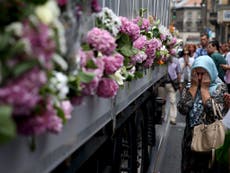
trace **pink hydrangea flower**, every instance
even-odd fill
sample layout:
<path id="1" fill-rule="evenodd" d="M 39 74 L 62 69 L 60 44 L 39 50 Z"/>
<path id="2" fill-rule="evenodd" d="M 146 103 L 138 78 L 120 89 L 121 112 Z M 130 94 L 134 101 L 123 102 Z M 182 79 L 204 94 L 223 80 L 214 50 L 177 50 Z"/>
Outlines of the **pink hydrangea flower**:
<path id="1" fill-rule="evenodd" d="M 177 38 L 176 37 L 172 37 L 171 40 L 168 41 L 167 44 L 172 47 L 177 43 Z"/>
<path id="2" fill-rule="evenodd" d="M 62 121 L 57 115 L 56 111 L 50 101 L 49 98 L 45 104 L 45 109 L 38 113 L 33 116 L 29 117 L 26 118 L 21 121 L 17 121 L 18 126 L 18 131 L 20 134 L 27 135 L 39 135 L 46 132 L 59 133 L 61 130 L 63 126 Z"/>
<path id="3" fill-rule="evenodd" d="M 149 20 L 145 18 L 138 17 L 134 19 L 133 18 L 133 22 L 136 24 L 138 24 L 140 21 L 141 23 L 140 29 L 143 30 L 148 31 L 150 24 Z"/>
<path id="4" fill-rule="evenodd" d="M 130 21 L 125 17 L 120 17 L 122 24 L 122 26 L 120 28 L 120 32 L 124 33 L 130 36 L 133 41 L 137 39 L 140 35 L 140 30 L 139 26 L 131 21 Z"/>
<path id="5" fill-rule="evenodd" d="M 160 34 L 160 38 L 163 42 L 164 41 L 167 39 L 167 36 L 163 34 Z"/>
<path id="6" fill-rule="evenodd" d="M 139 49 L 140 50 L 144 48 L 147 41 L 147 40 L 146 36 L 140 36 L 140 37 L 136 39 L 133 43 L 133 47 Z"/>
<path id="7" fill-rule="evenodd" d="M 123 66 L 123 62 L 124 58 L 122 55 L 117 53 L 118 54 L 116 54 L 112 56 L 105 56 L 102 58 L 105 64 L 105 73 L 108 74 L 112 74 L 116 72 L 119 68 Z"/>
<path id="8" fill-rule="evenodd" d="M 93 80 L 91 82 L 87 83 L 81 83 L 82 93 L 82 94 L 86 96 L 93 95 L 96 93 L 98 86 L 100 78 L 96 76 L 95 76 Z"/>
<path id="9" fill-rule="evenodd" d="M 144 64 L 144 67 L 149 68 L 153 65 L 154 59 L 150 58 L 147 58 Z"/>
<path id="10" fill-rule="evenodd" d="M 81 105 L 83 101 L 84 96 L 75 96 L 70 98 L 72 99 L 70 100 L 73 105 Z"/>
<path id="11" fill-rule="evenodd" d="M 61 107 L 64 112 L 66 120 L 67 119 L 71 119 L 72 115 L 71 117 L 72 110 L 73 112 L 73 107 L 70 101 L 69 100 L 65 100 L 61 102 Z"/>
<path id="12" fill-rule="evenodd" d="M 50 69 L 52 66 L 52 58 L 55 51 L 55 43 L 53 39 L 50 35 L 50 31 L 48 26 L 42 23 L 39 23 L 38 26 L 34 27 L 33 27 L 28 23 L 30 22 L 25 22 L 24 24 L 23 33 L 23 37 L 26 39 L 28 39 L 31 47 L 32 52 L 32 56 L 38 58 L 41 64 Z"/>
<path id="13" fill-rule="evenodd" d="M 104 73 L 104 71 L 105 65 L 103 60 L 101 59 L 103 58 L 86 57 L 84 57 L 82 63 L 81 62 L 82 68 L 82 70 L 85 72 L 89 72 L 94 74 L 95 75 L 93 79 L 93 80 L 88 83 L 81 83 L 82 90 L 82 94 L 85 95 L 94 95 L 97 89 L 98 85 L 99 82 Z M 87 61 L 89 61 L 89 60 L 93 62 L 95 64 L 96 68 L 91 68 L 87 67 Z"/>
<path id="14" fill-rule="evenodd" d="M 13 115 L 16 116 L 28 116 L 32 113 L 31 112 L 41 99 L 41 97 L 39 93 L 40 89 L 46 82 L 47 81 L 45 73 L 37 68 L 34 68 L 16 79 L 8 82 L 4 87 L 0 88 L 0 104 L 8 104 L 13 106 Z"/>
<path id="15" fill-rule="evenodd" d="M 92 0 L 91 2 L 91 6 L 92 12 L 96 12 L 96 13 L 101 11 L 101 7 L 98 1 L 99 0 Z"/>
<path id="16" fill-rule="evenodd" d="M 57 0 L 57 3 L 61 6 L 65 6 L 67 4 L 68 0 Z"/>
<path id="17" fill-rule="evenodd" d="M 170 55 L 176 55 L 176 50 L 174 49 L 170 49 L 169 52 Z"/>
<path id="18" fill-rule="evenodd" d="M 56 115 L 46 115 L 48 116 L 44 118 L 46 118 L 46 123 L 48 124 L 47 129 L 48 132 L 51 132 L 56 134 L 60 132 L 61 132 L 62 128 L 63 128 L 63 124 L 61 119 L 55 114 Z"/>
<path id="19" fill-rule="evenodd" d="M 104 65 L 105 67 L 104 61 L 100 58 L 95 58 L 91 53 L 93 52 L 86 52 L 85 55 L 83 51 L 81 54 L 82 55 L 81 58 L 81 66 L 83 71 L 86 72 L 94 73 L 95 75 L 96 76 L 100 78 L 103 76 L 104 68 L 105 68 Z M 88 61 L 91 61 L 95 64 L 96 68 L 91 68 L 87 67 L 87 65 Z"/>
<path id="20" fill-rule="evenodd" d="M 119 87 L 117 83 L 112 79 L 108 78 L 102 78 L 100 82 L 99 81 L 99 85 L 97 91 L 97 95 L 100 97 L 109 98 L 115 96 L 117 92 Z"/>
<path id="21" fill-rule="evenodd" d="M 17 124 L 17 129 L 19 134 L 28 135 L 28 136 L 31 135 L 39 135 L 45 133 L 46 131 L 45 119 L 41 116 L 34 116 L 36 117 L 32 117 L 25 119 L 22 121 L 18 123 Z"/>
<path id="22" fill-rule="evenodd" d="M 153 58 L 153 59 L 155 58 L 155 54 L 157 49 L 160 49 L 161 45 L 162 47 L 162 42 L 159 40 L 155 38 L 152 39 L 147 41 L 146 45 L 146 49 L 145 53 L 147 54 L 149 58 Z"/>
<path id="23" fill-rule="evenodd" d="M 136 63 L 141 63 L 147 59 L 147 55 L 143 52 L 141 51 L 140 50 L 137 54 L 131 57 L 131 61 L 134 66 Z"/>
<path id="24" fill-rule="evenodd" d="M 80 63 L 81 67 L 85 67 L 87 63 L 87 61 L 92 59 L 93 57 L 94 59 L 94 55 L 93 51 L 85 51 L 81 50 L 79 51 L 80 59 Z"/>
<path id="25" fill-rule="evenodd" d="M 99 51 L 106 55 L 110 55 L 115 49 L 116 47 L 115 38 L 106 30 L 101 29 L 94 27 L 96 28 L 94 28 L 88 32 L 87 37 L 87 42 L 94 48 L 98 51 Z"/>

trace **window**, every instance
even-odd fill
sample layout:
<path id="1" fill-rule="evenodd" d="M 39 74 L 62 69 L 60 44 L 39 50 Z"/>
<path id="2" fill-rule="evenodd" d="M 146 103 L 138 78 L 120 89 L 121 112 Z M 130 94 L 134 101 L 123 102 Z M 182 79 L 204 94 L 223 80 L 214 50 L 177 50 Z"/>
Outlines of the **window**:
<path id="1" fill-rule="evenodd" d="M 192 20 L 192 13 L 193 12 L 189 11 L 187 13 L 187 20 L 190 21 Z"/>

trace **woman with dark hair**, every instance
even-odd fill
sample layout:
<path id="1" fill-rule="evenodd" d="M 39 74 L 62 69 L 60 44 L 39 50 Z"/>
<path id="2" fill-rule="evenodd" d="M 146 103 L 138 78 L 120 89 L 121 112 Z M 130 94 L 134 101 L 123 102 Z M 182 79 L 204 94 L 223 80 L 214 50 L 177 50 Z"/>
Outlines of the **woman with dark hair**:
<path id="1" fill-rule="evenodd" d="M 220 79 L 224 82 L 225 72 L 225 70 L 220 66 L 223 64 L 227 64 L 227 63 L 224 57 L 220 54 L 219 49 L 220 51 L 220 46 L 218 41 L 214 40 L 212 41 L 210 41 L 207 48 L 208 55 L 212 58 L 215 64 L 218 71 L 218 75 Z"/>

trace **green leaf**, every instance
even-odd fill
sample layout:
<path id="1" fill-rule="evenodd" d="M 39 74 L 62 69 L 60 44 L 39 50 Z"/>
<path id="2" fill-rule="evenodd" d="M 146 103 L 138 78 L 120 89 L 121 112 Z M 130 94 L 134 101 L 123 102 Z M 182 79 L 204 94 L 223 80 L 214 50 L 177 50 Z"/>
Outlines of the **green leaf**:
<path id="1" fill-rule="evenodd" d="M 130 45 L 131 47 L 132 43 L 132 42 L 130 38 L 127 34 L 122 33 L 120 34 L 119 35 L 117 39 L 117 42 L 116 42 L 118 45 L 118 47 L 123 47 L 125 45 Z"/>
<path id="2" fill-rule="evenodd" d="M 127 79 L 126 77 L 126 81 L 132 81 L 134 79 L 133 75 L 128 74 Z"/>
<path id="3" fill-rule="evenodd" d="M 146 33 L 146 35 L 148 39 L 152 39 L 153 37 L 153 33 L 149 31 L 149 32 Z"/>
<path id="4" fill-rule="evenodd" d="M 83 51 L 87 51 L 91 50 L 90 45 L 86 43 L 85 43 L 81 45 Z"/>
<path id="5" fill-rule="evenodd" d="M 0 34 L 0 38 L 1 42 L 0 43 L 0 51 L 6 50 L 5 49 L 8 45 L 8 43 L 10 39 L 10 35 L 6 33 L 4 34 Z"/>
<path id="6" fill-rule="evenodd" d="M 66 119 L 64 112 L 59 106 L 55 105 L 54 107 L 57 111 L 58 118 L 59 116 L 62 120 L 63 124 L 65 124 L 67 120 Z"/>
<path id="7" fill-rule="evenodd" d="M 121 53 L 125 56 L 130 57 L 138 53 L 138 50 L 129 45 L 124 45 L 124 46 L 120 48 Z"/>
<path id="8" fill-rule="evenodd" d="M 88 60 L 86 64 L 86 68 L 96 69 L 97 67 L 97 66 L 91 58 L 90 60 Z"/>
<path id="9" fill-rule="evenodd" d="M 16 136 L 16 127 L 14 122 L 12 118 L 11 119 L 12 109 L 10 106 L 3 105 L 5 106 L 1 105 L 3 106 L 0 106 L 0 143 L 3 143 L 8 141 L 12 139 Z"/>
<path id="10" fill-rule="evenodd" d="M 22 53 L 24 51 L 24 47 L 25 47 L 24 43 L 23 43 L 20 41 L 19 41 L 15 43 L 14 44 L 12 47 L 10 51 L 11 51 L 11 55 L 16 55 L 14 54 Z"/>
<path id="11" fill-rule="evenodd" d="M 95 75 L 95 74 L 92 73 L 79 71 L 79 75 L 78 73 L 81 82 L 88 83 L 92 81 Z"/>
<path id="12" fill-rule="evenodd" d="M 143 73 L 141 72 L 136 71 L 135 74 L 135 78 L 142 78 L 143 77 Z"/>
<path id="13" fill-rule="evenodd" d="M 22 74 L 28 70 L 32 68 L 39 63 L 35 60 L 31 60 L 29 61 L 23 62 L 15 66 L 12 72 L 15 77 L 16 77 Z"/>
<path id="14" fill-rule="evenodd" d="M 152 31 L 153 37 L 159 38 L 160 37 L 160 33 L 158 28 L 154 28 Z"/>
<path id="15" fill-rule="evenodd" d="M 31 3 L 35 5 L 42 5 L 48 1 L 49 0 L 22 0 L 27 3 Z"/>
<path id="16" fill-rule="evenodd" d="M 143 14 L 147 12 L 147 9 L 141 8 L 139 11 L 139 16 L 142 17 L 145 15 Z"/>
<path id="17" fill-rule="evenodd" d="M 161 52 L 160 51 L 156 51 L 156 57 L 161 57 Z"/>
<path id="18" fill-rule="evenodd" d="M 143 21 L 142 17 L 138 22 L 138 26 L 141 27 L 143 22 Z"/>

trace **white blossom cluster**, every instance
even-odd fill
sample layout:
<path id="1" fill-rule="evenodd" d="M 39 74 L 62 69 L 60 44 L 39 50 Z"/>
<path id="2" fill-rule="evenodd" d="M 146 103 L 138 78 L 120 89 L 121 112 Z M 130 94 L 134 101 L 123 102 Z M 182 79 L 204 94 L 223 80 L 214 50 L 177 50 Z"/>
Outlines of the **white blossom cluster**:
<path id="1" fill-rule="evenodd" d="M 170 38 L 171 34 L 168 28 L 162 25 L 159 25 L 159 29 L 160 33 L 166 36 L 169 36 Z"/>
<path id="2" fill-rule="evenodd" d="M 106 7 L 104 7 L 100 13 L 96 14 L 96 16 L 102 23 L 106 28 L 107 29 L 111 32 L 113 36 L 116 36 L 118 34 L 119 30 L 119 29 L 121 26 L 121 21 L 119 17 L 110 9 Z"/>
<path id="3" fill-rule="evenodd" d="M 57 93 L 57 95 L 59 98 L 60 99 L 65 99 L 67 94 L 69 91 L 68 84 L 67 86 L 68 80 L 68 79 L 66 75 L 60 72 L 54 71 L 52 72 L 52 76 L 50 80 L 49 87 L 52 91 Z"/>

